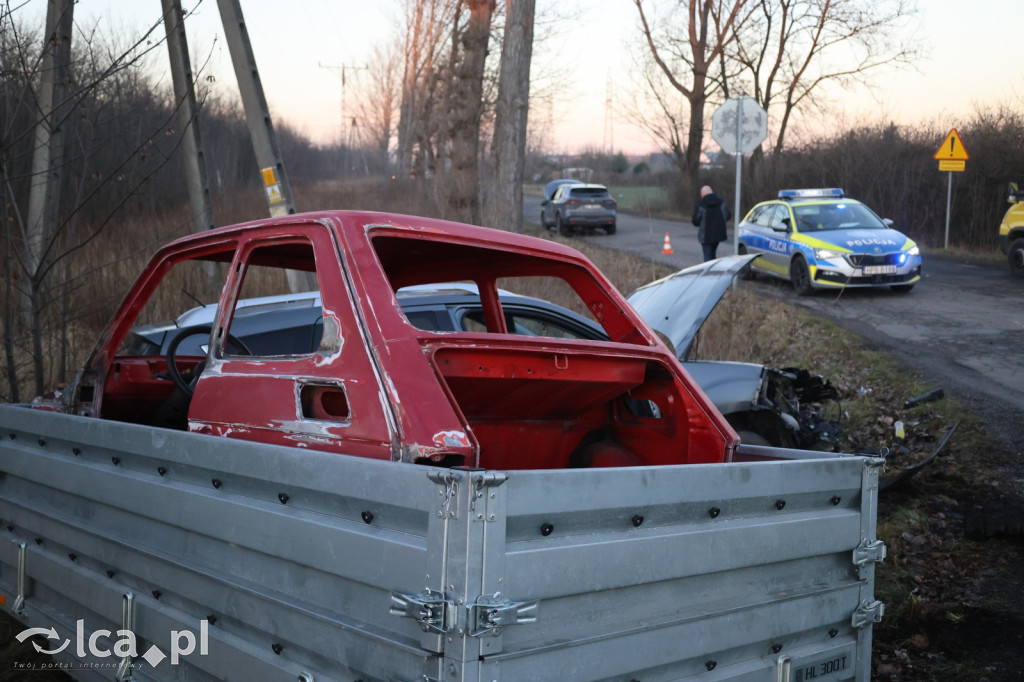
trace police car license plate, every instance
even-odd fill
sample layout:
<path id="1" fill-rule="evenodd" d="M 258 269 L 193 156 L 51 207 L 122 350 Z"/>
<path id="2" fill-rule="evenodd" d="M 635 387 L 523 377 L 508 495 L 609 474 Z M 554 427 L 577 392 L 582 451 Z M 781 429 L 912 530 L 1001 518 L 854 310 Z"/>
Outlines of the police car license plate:
<path id="1" fill-rule="evenodd" d="M 895 274 L 897 270 L 897 267 L 893 265 L 883 265 L 879 266 L 863 266 L 863 274 L 866 276 L 870 275 L 891 274 Z"/>

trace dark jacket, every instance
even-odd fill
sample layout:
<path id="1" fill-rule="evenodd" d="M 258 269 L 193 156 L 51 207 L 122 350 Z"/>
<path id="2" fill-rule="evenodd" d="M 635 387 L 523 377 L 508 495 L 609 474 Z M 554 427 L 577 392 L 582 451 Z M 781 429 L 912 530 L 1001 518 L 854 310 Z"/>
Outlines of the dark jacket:
<path id="1" fill-rule="evenodd" d="M 715 194 L 711 193 L 703 197 L 695 209 L 692 219 L 692 223 L 699 228 L 698 237 L 699 242 L 703 244 L 712 244 L 727 240 L 727 233 L 726 224 L 732 216 L 731 212 L 723 200 Z"/>

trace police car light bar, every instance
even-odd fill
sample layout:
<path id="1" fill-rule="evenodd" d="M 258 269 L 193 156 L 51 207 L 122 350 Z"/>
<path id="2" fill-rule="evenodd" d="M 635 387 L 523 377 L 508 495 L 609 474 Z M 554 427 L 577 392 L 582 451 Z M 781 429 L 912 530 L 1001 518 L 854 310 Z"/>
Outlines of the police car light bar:
<path id="1" fill-rule="evenodd" d="M 779 190 L 778 198 L 783 199 L 829 198 L 835 199 L 844 197 L 844 191 L 840 188 L 820 188 L 816 189 Z"/>

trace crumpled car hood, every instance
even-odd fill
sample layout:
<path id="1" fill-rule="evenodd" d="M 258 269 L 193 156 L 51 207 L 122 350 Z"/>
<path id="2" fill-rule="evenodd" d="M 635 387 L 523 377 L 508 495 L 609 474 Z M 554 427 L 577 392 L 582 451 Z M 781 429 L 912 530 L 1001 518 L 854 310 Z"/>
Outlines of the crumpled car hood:
<path id="1" fill-rule="evenodd" d="M 681 361 L 687 361 L 695 336 L 731 285 L 736 275 L 758 255 L 743 254 L 723 257 L 681 270 L 671 275 L 641 287 L 628 296 L 628 301 L 650 326 L 670 340 L 676 354 Z"/>

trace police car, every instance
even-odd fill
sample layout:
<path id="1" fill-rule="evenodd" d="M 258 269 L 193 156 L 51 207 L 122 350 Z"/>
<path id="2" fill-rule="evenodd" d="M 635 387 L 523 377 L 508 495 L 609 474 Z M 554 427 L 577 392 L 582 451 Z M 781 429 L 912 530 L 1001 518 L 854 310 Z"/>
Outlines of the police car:
<path id="1" fill-rule="evenodd" d="M 863 203 L 845 197 L 842 188 L 781 190 L 777 200 L 762 202 L 753 208 L 739 226 L 739 253 L 760 254 L 751 265 L 750 274 L 757 272 L 789 280 L 798 294 L 805 295 L 816 289 L 836 289 L 846 287 L 891 287 L 894 291 L 908 292 L 920 280 L 922 259 L 916 242 L 891 227 L 892 221 L 881 219 Z"/>

